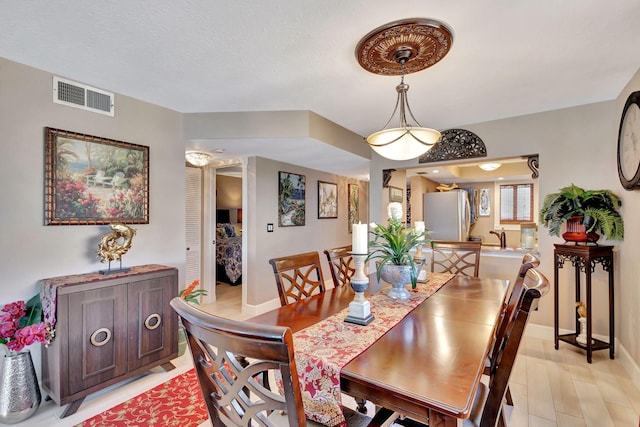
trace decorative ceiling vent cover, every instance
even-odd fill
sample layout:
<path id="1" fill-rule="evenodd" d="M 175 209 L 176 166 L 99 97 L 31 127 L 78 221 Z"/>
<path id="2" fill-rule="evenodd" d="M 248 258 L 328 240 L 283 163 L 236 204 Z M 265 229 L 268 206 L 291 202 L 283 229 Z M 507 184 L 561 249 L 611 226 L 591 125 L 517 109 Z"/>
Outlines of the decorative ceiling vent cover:
<path id="1" fill-rule="evenodd" d="M 57 77 L 53 77 L 53 102 L 98 113 L 114 117 L 114 94 L 109 92 L 72 81 Z"/>

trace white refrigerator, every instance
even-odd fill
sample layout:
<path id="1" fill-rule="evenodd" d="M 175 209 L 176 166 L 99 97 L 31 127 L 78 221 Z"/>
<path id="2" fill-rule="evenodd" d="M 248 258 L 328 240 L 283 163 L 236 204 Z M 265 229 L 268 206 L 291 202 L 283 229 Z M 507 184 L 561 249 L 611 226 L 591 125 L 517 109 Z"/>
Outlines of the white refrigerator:
<path id="1" fill-rule="evenodd" d="M 458 241 L 467 241 L 469 236 L 470 228 L 470 206 L 467 192 L 463 190 L 452 190 L 454 191 L 425 193 L 423 198 L 424 202 L 424 219 L 426 229 L 431 231 L 429 238 L 433 240 Z"/>

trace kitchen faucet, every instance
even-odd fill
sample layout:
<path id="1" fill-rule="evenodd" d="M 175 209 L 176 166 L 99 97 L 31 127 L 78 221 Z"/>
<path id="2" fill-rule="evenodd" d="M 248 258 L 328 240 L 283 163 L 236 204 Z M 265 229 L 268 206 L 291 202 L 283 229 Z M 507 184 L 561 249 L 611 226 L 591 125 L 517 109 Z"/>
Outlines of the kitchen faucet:
<path id="1" fill-rule="evenodd" d="M 488 233 L 496 235 L 499 238 L 500 242 L 500 248 L 504 249 L 505 247 L 506 249 L 506 235 L 504 230 L 503 230 L 499 233 L 495 231 L 491 231 Z"/>

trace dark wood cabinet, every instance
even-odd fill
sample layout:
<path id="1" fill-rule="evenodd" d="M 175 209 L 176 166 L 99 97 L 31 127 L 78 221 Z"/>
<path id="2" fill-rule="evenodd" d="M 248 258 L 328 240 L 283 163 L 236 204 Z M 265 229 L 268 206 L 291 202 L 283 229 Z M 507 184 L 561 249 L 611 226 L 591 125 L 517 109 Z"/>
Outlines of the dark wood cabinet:
<path id="1" fill-rule="evenodd" d="M 74 414 L 87 395 L 161 364 L 167 371 L 174 368 L 170 360 L 178 356 L 177 341 L 177 316 L 170 307 L 169 301 L 178 294 L 178 271 L 174 268 L 158 265 L 146 265 L 131 268 L 130 272 L 105 275 L 94 273 L 41 280 L 43 304 L 50 311 L 55 307 L 55 322 L 56 336 L 49 347 L 43 349 L 42 364 L 42 385 L 48 396 L 60 405 L 69 405 L 63 412 L 62 417 Z"/>

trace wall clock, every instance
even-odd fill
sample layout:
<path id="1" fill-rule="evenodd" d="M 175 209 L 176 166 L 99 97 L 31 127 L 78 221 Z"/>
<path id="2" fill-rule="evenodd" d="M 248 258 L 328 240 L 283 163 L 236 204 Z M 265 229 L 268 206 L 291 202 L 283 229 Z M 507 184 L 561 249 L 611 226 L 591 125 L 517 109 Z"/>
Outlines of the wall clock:
<path id="1" fill-rule="evenodd" d="M 623 110 L 620 125 L 618 139 L 617 157 L 618 173 L 621 184 L 627 190 L 633 190 L 637 188 L 640 181 L 640 91 L 636 91 L 629 95 Z"/>

